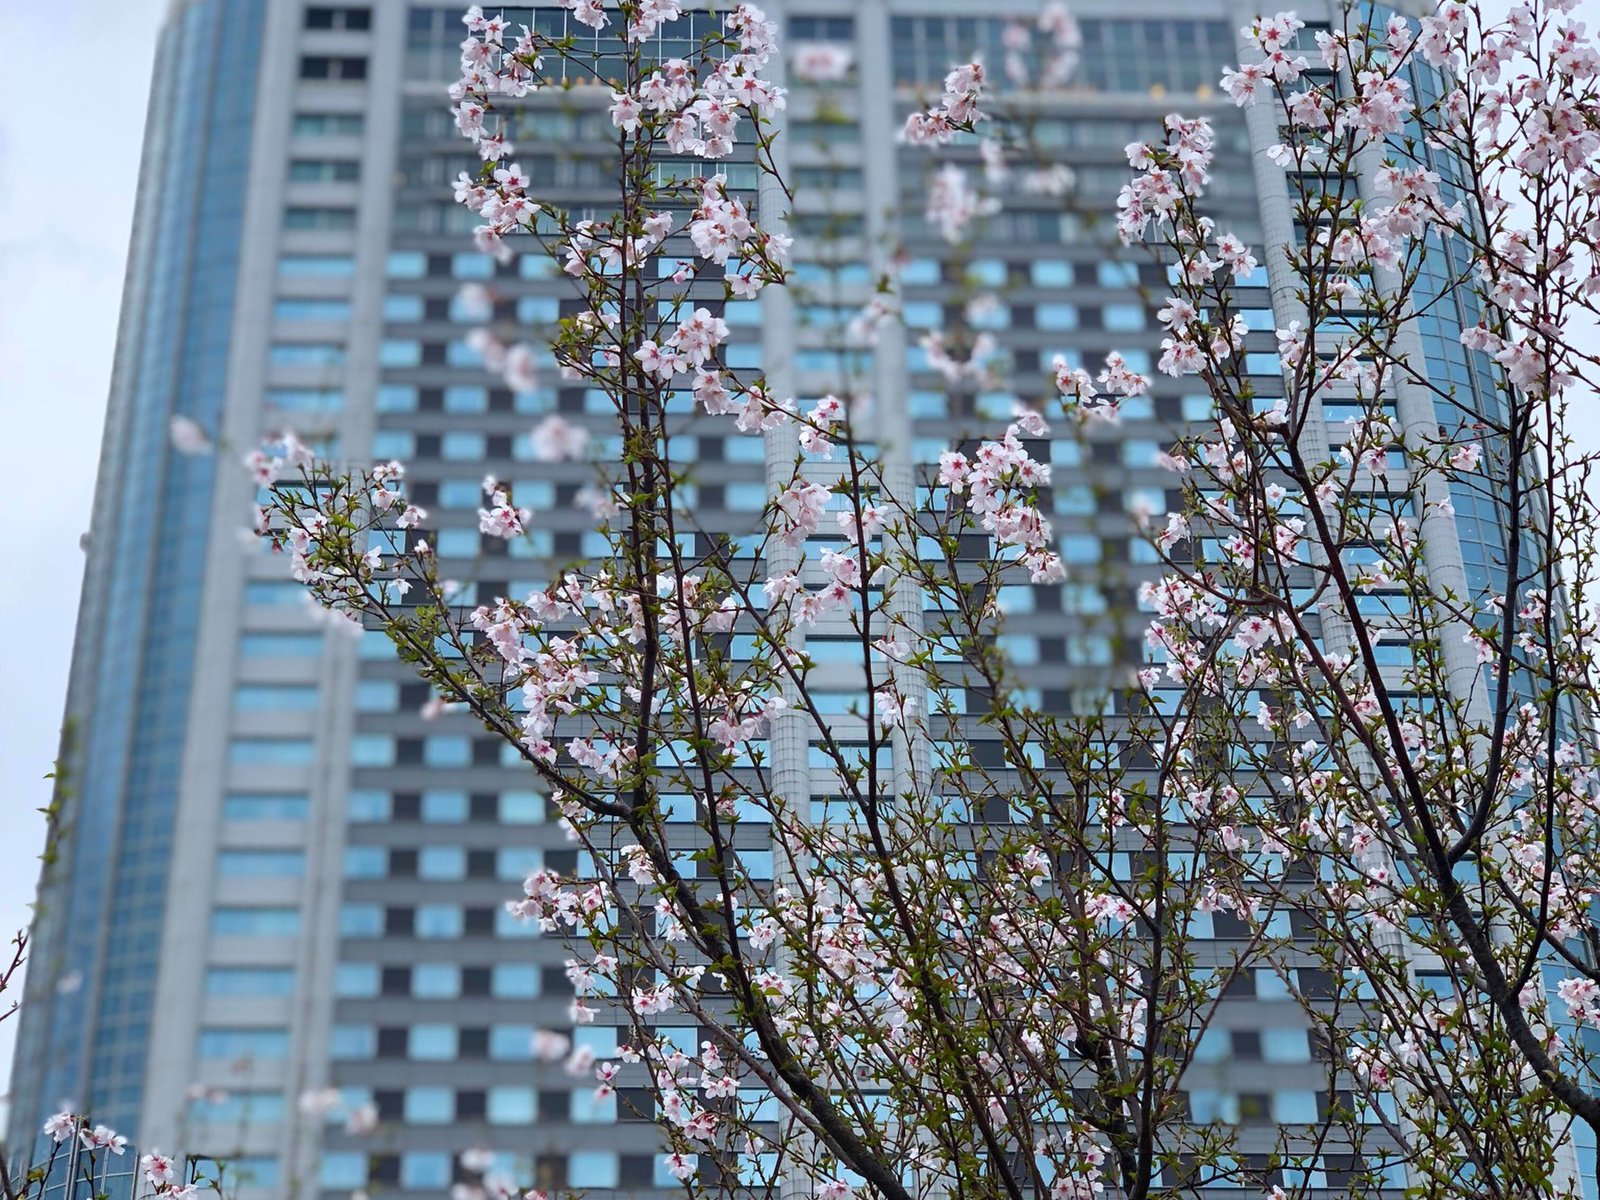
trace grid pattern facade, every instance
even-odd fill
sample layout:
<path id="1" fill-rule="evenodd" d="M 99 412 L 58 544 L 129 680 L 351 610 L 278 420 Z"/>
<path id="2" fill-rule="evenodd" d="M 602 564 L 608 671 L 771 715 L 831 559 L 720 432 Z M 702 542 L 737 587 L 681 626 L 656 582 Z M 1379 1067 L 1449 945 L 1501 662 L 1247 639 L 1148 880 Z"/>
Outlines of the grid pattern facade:
<path id="1" fill-rule="evenodd" d="M 610 1102 L 530 1053 L 533 1029 L 565 1026 L 571 995 L 560 945 L 508 920 L 501 905 L 531 868 L 579 866 L 519 760 L 463 716 L 421 717 L 427 691 L 375 633 L 355 642 L 309 623 L 298 588 L 267 558 L 221 554 L 213 536 L 201 610 L 162 596 L 163 612 L 187 613 L 228 666 L 192 706 L 178 820 L 195 871 L 170 892 L 149 879 L 122 902 L 150 915 L 190 957 L 163 965 L 167 992 L 146 1092 L 128 1091 L 143 1142 L 234 1158 L 259 1194 L 342 1194 L 367 1185 L 425 1198 L 449 1194 L 463 1147 L 488 1146 L 524 1185 L 647 1192 L 668 1187 L 637 1079 Z M 599 460 L 617 460 L 605 397 L 563 383 L 546 360 L 536 390 L 515 394 L 485 368 L 469 336 L 482 317 L 459 298 L 466 283 L 489 291 L 495 323 L 533 331 L 579 311 L 568 282 L 536 257 L 505 268 L 469 248 L 473 217 L 451 199 L 451 180 L 476 162 L 444 107 L 461 37 L 458 6 L 201 0 L 179 9 L 167 42 L 198 21 L 247 21 L 265 5 L 260 77 L 275 99 L 258 116 L 249 171 L 251 273 L 206 275 L 187 319 L 209 322 L 204 358 L 174 388 L 181 408 L 222 392 L 217 356 L 232 345 L 223 428 L 245 441 L 288 424 L 335 458 L 407 461 L 409 495 L 429 512 L 444 575 L 462 580 L 461 604 L 542 587 L 552 566 L 597 549 L 574 495 L 594 478 L 585 464 L 535 462 L 527 431 L 545 413 L 590 426 Z M 955 443 L 1010 420 L 1012 403 L 1044 394 L 1053 355 L 1092 369 L 1113 349 L 1153 376 L 1167 268 L 1141 251 L 1115 251 L 1109 220 L 1128 142 L 1153 136 L 1171 107 L 1210 114 L 1218 128 L 1214 215 L 1257 247 L 1264 235 L 1245 122 L 1212 92 L 1241 17 L 1220 5 L 1085 9 L 1083 63 L 1067 88 L 1041 102 L 1031 136 L 1078 178 L 1072 197 L 1019 196 L 968 245 L 951 247 L 922 218 L 930 160 L 894 140 L 899 121 L 959 58 L 1000 59 L 1006 16 L 976 17 L 962 4 L 769 4 L 792 40 L 848 44 L 855 66 L 827 95 L 795 82 L 786 119 L 797 244 L 793 327 L 775 330 L 757 303 L 728 305 L 728 366 L 757 369 L 775 344 L 792 351 L 792 393 L 871 392 L 880 446 L 919 474 Z M 1208 417 L 1211 401 L 1191 382 L 1157 375 L 1152 396 L 1124 408 L 1122 423 L 1050 445 L 1057 484 L 1048 496 L 1070 582 L 1004 588 L 1005 645 L 1038 703 L 1063 710 L 1095 703 L 1109 672 L 1142 661 L 1136 584 L 1153 565 L 1129 530 L 1128 513 L 1168 508 L 1170 475 L 1154 462 L 1175 427 Z M 1239 981 L 1201 1044 L 1188 1101 L 1192 1117 L 1240 1124 L 1246 1153 L 1267 1152 L 1280 1125 L 1314 1121 L 1327 1110 L 1326 1069 L 1279 977 L 1264 971 Z M 540 196 L 572 208 L 607 205 L 612 132 L 601 90 L 577 87 L 529 101 L 516 153 Z M 674 457 L 695 463 L 694 506 L 706 530 L 738 536 L 754 529 L 767 496 L 762 441 L 692 419 L 686 396 Z M 950 387 L 917 340 L 959 322 L 994 337 L 1010 368 L 1005 387 Z M 1265 272 L 1243 282 L 1248 366 L 1264 405 L 1282 392 Z M 213 525 L 249 505 L 247 485 L 153 459 L 128 466 L 128 479 L 211 493 Z M 844 330 L 871 295 L 895 245 L 904 331 L 856 346 Z M 476 515 L 486 474 L 535 512 L 531 538 L 511 544 L 479 535 Z M 820 707 L 844 723 L 860 695 L 822 628 L 807 648 L 822 665 Z M 154 178 L 184 108 L 157 97 L 146 172 Z M 19 1069 L 18 1128 L 66 1092 Z M 162 192 L 141 208 L 141 231 L 181 221 L 179 201 Z M 145 232 L 148 259 L 190 276 L 207 272 Z M 565 32 L 562 9 L 505 9 L 510 21 Z M 386 1133 L 346 1133 L 340 1116 L 371 1104 Z M 1210 932 L 1220 958 L 1246 930 L 1220 913 Z M 616 1030 L 600 1025 L 579 1032 L 599 1056 L 615 1052 Z M 164 444 L 166 413 L 138 415 L 144 445 Z M 743 826 L 741 854 L 760 870 L 761 831 Z M 663 50 L 699 35 L 690 18 L 662 32 Z M 299 1096 L 329 1088 L 340 1101 L 307 1113 Z M 1342 1165 L 1332 1161 L 1305 1182 L 1339 1187 Z M 829 784 L 820 768 L 812 776 L 813 804 L 825 811 Z M 97 995 L 123 995 L 123 980 L 104 973 Z M 90 1018 L 60 998 L 37 1011 Z M 85 754 L 124 753 L 96 732 Z M 193 573 L 170 577 L 200 597 Z"/>

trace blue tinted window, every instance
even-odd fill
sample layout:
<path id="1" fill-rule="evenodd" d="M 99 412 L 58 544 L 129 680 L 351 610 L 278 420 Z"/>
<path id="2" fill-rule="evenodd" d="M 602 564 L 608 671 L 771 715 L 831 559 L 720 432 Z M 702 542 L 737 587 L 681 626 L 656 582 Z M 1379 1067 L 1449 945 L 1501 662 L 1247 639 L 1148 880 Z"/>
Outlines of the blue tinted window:
<path id="1" fill-rule="evenodd" d="M 469 812 L 469 801 L 466 792 L 434 790 L 423 793 L 421 801 L 421 817 L 425 822 L 436 823 L 456 823 L 466 820 Z"/>
<path id="2" fill-rule="evenodd" d="M 426 904 L 416 908 L 415 929 L 418 938 L 458 938 L 464 931 L 462 908 L 456 905 Z"/>
<path id="3" fill-rule="evenodd" d="M 337 965 L 335 976 L 335 996 L 349 998 L 369 998 L 379 995 L 380 975 L 378 965 L 369 963 L 342 963 Z"/>
<path id="4" fill-rule="evenodd" d="M 453 1089 L 442 1087 L 413 1087 L 406 1089 L 404 1101 L 404 1121 L 414 1124 L 448 1124 L 454 1120 L 455 1112 L 454 1093 Z"/>
<path id="5" fill-rule="evenodd" d="M 351 739 L 350 761 L 356 766 L 373 767 L 389 766 L 393 764 L 395 755 L 394 739 L 388 735 L 376 734 L 358 734 Z"/>
<path id="6" fill-rule="evenodd" d="M 459 880 L 466 876 L 466 855 L 463 847 L 451 846 L 423 846 L 419 852 L 418 873 L 420 878 L 431 880 Z"/>
<path id="7" fill-rule="evenodd" d="M 280 1060 L 288 1056 L 289 1038 L 287 1031 L 282 1029 L 257 1029 L 221 1028 L 200 1030 L 198 1041 L 198 1056 L 203 1059 L 235 1059 Z"/>
<path id="8" fill-rule="evenodd" d="M 537 1118 L 536 1094 L 532 1088 L 511 1086 L 491 1087 L 488 1092 L 487 1115 L 491 1124 L 520 1125 L 530 1123 Z"/>
<path id="9" fill-rule="evenodd" d="M 349 1190 L 363 1187 L 367 1181 L 368 1156 L 364 1153 L 353 1151 L 324 1151 L 320 1157 L 318 1182 L 323 1189 Z"/>
<path id="10" fill-rule="evenodd" d="M 240 685 L 234 689 L 234 707 L 244 711 L 311 711 L 317 708 L 319 701 L 318 688 L 308 685 Z"/>
<path id="11" fill-rule="evenodd" d="M 354 272 L 353 258 L 348 255 L 283 255 L 278 260 L 279 275 L 303 277 L 351 277 Z"/>
<path id="12" fill-rule="evenodd" d="M 389 278 L 421 278 L 425 276 L 427 263 L 425 254 L 418 251 L 394 251 L 387 256 L 386 273 Z"/>
<path id="13" fill-rule="evenodd" d="M 249 581 L 245 588 L 245 603 L 254 605 L 271 606 L 304 603 L 308 596 L 307 588 L 295 581 Z"/>
<path id="14" fill-rule="evenodd" d="M 540 994 L 540 969 L 534 964 L 513 964 L 501 963 L 492 968 L 491 993 L 498 998 L 530 999 Z"/>
<path id="15" fill-rule="evenodd" d="M 336 1060 L 360 1060 L 372 1058 L 376 1052 L 377 1037 L 374 1027 L 366 1025 L 335 1025 L 330 1032 L 329 1045 L 331 1057 Z"/>
<path id="16" fill-rule="evenodd" d="M 451 1156 L 445 1153 L 423 1152 L 409 1152 L 401 1155 L 401 1187 L 409 1189 L 425 1189 L 438 1190 L 447 1188 L 451 1181 Z"/>
<path id="17" fill-rule="evenodd" d="M 223 815 L 225 820 L 248 821 L 297 821 L 306 819 L 309 811 L 309 796 L 297 793 L 230 793 L 224 798 Z"/>
<path id="18" fill-rule="evenodd" d="M 341 907 L 340 918 L 340 933 L 345 936 L 354 937 L 379 936 L 383 933 L 384 915 L 381 906 L 369 904 L 347 904 Z"/>
<path id="19" fill-rule="evenodd" d="M 234 1156 L 228 1160 L 231 1176 L 235 1183 L 244 1188 L 267 1189 L 276 1188 L 279 1177 L 279 1162 L 275 1156 Z"/>
<path id="20" fill-rule="evenodd" d="M 615 1188 L 618 1184 L 619 1172 L 619 1161 L 616 1152 L 583 1150 L 573 1152 L 569 1158 L 569 1184 L 573 1187 Z"/>
<path id="21" fill-rule="evenodd" d="M 411 1027 L 409 1038 L 409 1056 L 415 1060 L 444 1061 L 455 1059 L 457 1051 L 457 1031 L 454 1025 L 424 1024 Z"/>
<path id="22" fill-rule="evenodd" d="M 378 846 L 353 845 L 345 847 L 344 856 L 344 878 L 349 879 L 379 879 L 386 877 L 388 865 L 388 852 L 386 848 Z"/>
<path id="23" fill-rule="evenodd" d="M 419 321 L 423 319 L 425 309 L 423 296 L 418 295 L 389 295 L 384 298 L 383 307 L 383 316 L 387 321 Z"/>
<path id="24" fill-rule="evenodd" d="M 304 869 L 304 856 L 300 850 L 224 850 L 217 857 L 217 868 L 220 878 L 285 878 L 302 876 Z"/>
<path id="25" fill-rule="evenodd" d="M 352 821 L 384 821 L 389 819 L 392 809 L 391 796 L 386 792 L 362 789 L 349 792 L 347 798 L 347 818 Z"/>
<path id="26" fill-rule="evenodd" d="M 321 634 L 255 633 L 247 633 L 240 636 L 239 646 L 241 655 L 248 657 L 274 658 L 285 657 L 314 657 L 323 653 L 324 643 Z"/>
<path id="27" fill-rule="evenodd" d="M 273 315 L 281 320 L 348 321 L 350 314 L 349 300 L 300 298 L 282 298 L 275 303 Z"/>
<path id="28" fill-rule="evenodd" d="M 264 936 L 281 937 L 298 935 L 300 928 L 300 914 L 297 909 L 284 907 L 221 907 L 212 911 L 211 930 L 213 934 L 224 936 Z"/>
<path id="29" fill-rule="evenodd" d="M 345 360 L 345 347 L 338 343 L 312 342 L 273 343 L 269 351 L 269 363 L 276 366 L 297 367 L 321 367 L 342 365 Z"/>
<path id="30" fill-rule="evenodd" d="M 207 970 L 205 978 L 205 991 L 207 995 L 241 997 L 292 997 L 294 990 L 294 971 L 290 968 L 244 967 L 214 967 Z"/>
<path id="31" fill-rule="evenodd" d="M 445 999 L 458 997 L 460 990 L 460 968 L 454 964 L 442 963 L 421 963 L 412 968 L 412 994 L 418 998 Z"/>
<path id="32" fill-rule="evenodd" d="M 253 766 L 259 765 L 301 766 L 308 765 L 313 761 L 314 745 L 309 739 L 280 738 L 250 738 L 231 741 L 229 748 L 229 762 L 235 765 Z"/>

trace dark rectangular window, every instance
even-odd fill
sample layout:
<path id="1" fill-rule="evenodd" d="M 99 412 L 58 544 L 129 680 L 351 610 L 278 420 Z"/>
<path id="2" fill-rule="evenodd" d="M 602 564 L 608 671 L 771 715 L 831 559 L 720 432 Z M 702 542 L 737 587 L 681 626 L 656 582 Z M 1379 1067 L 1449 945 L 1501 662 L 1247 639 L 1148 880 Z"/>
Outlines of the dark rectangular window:
<path id="1" fill-rule="evenodd" d="M 283 227 L 288 230 L 345 231 L 354 230 L 356 222 L 355 208 L 346 207 L 302 207 L 288 207 L 284 212 Z"/>
<path id="2" fill-rule="evenodd" d="M 364 6 L 338 6 L 317 5 L 307 8 L 305 15 L 305 28 L 315 30 L 350 30 L 363 31 L 371 28 L 371 8 Z"/>
<path id="3" fill-rule="evenodd" d="M 299 77 L 306 80 L 361 81 L 367 78 L 367 61 L 364 57 L 346 56 L 306 55 L 301 57 Z"/>

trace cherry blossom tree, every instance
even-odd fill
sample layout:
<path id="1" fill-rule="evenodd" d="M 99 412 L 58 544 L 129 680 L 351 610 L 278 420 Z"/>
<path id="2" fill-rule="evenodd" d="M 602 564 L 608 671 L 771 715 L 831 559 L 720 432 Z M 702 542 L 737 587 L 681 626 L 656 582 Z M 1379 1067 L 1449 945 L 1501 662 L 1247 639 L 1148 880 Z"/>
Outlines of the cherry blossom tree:
<path id="1" fill-rule="evenodd" d="M 585 308 L 554 334 L 560 374 L 606 397 L 623 448 L 583 497 L 606 549 L 567 566 L 547 589 L 458 606 L 403 465 L 344 471 L 286 434 L 254 453 L 260 530 L 336 619 L 384 631 L 433 688 L 517 749 L 583 853 L 577 873 L 531 875 L 510 911 L 566 940 L 574 1024 L 621 1025 L 618 1059 L 596 1060 L 557 1030 L 534 1047 L 598 1087 L 648 1096 L 673 1172 L 693 1192 L 1056 1199 L 1189 1193 L 1232 1185 L 1271 1195 L 1576 1196 L 1577 1145 L 1600 1131 L 1592 1029 L 1600 1027 L 1599 840 L 1589 712 L 1595 564 L 1589 462 L 1566 433 L 1596 360 L 1564 332 L 1596 299 L 1600 61 L 1560 2 L 1519 7 L 1499 22 L 1452 0 L 1421 21 L 1353 13 L 1312 38 L 1294 15 L 1264 16 L 1246 31 L 1252 57 L 1222 78 L 1261 130 L 1295 238 L 1255 250 L 1208 217 L 1209 124 L 1169 116 L 1164 138 L 1130 147 L 1118 232 L 1170 266 L 1162 371 L 1201 381 L 1215 408 L 1212 422 L 1175 431 L 1164 460 L 1174 506 L 1142 523 L 1159 563 L 1139 591 L 1150 617 L 1143 668 L 1082 711 L 1040 704 L 1006 654 L 999 590 L 1068 579 L 1042 500 L 1052 486 L 1050 440 L 1117 418 L 1152 385 L 1115 354 L 1094 373 L 1061 363 L 1047 393 L 919 475 L 904 451 L 864 432 L 870 403 L 860 394 L 791 399 L 762 374 L 728 366 L 726 307 L 781 294 L 789 276 L 784 97 L 774 26 L 756 7 L 725 12 L 694 57 L 657 61 L 650 37 L 681 12 L 673 0 L 568 5 L 606 49 L 551 39 L 473 10 L 453 98 L 484 165 L 457 197 L 480 216 L 479 245 L 554 257 Z M 1187 1100 L 1208 1033 L 1231 994 L 1275 994 L 1297 1001 L 1326 1075 L 1316 1116 L 1248 1148 L 1237 1126 L 1192 1111 Z M 516 124 L 527 95 L 575 71 L 611 89 L 617 194 L 609 212 L 576 214 L 542 201 L 515 161 Z M 906 140 L 932 146 L 980 137 L 986 163 L 1028 142 L 997 92 L 1030 82 L 1021 57 L 1027 37 L 1046 38 L 1058 64 L 1074 47 L 1074 26 L 1055 10 L 1011 40 L 1002 82 L 982 63 L 953 65 L 942 96 L 908 118 Z M 763 440 L 770 501 L 749 534 L 703 527 L 673 437 L 709 425 Z M 1257 395 L 1236 281 L 1268 269 L 1278 333 L 1282 396 Z M 960 166 L 936 166 L 929 222 L 954 242 L 995 208 Z M 486 480 L 483 534 L 524 537 L 540 516 Z M 546 460 L 592 453 L 583 429 L 548 417 L 530 435 Z M 487 356 L 516 388 L 539 357 L 531 343 L 484 337 Z M 984 364 L 971 340 L 943 345 L 951 388 L 972 386 Z M 799 47 L 793 65 L 818 80 L 849 64 L 824 47 Z M 808 639 L 845 640 L 849 662 L 822 663 Z M 851 712 L 824 711 L 819 694 L 854 690 Z M 754 163 L 753 189 L 730 184 L 727 162 Z M 894 323 L 893 304 L 874 302 L 866 325 Z"/>

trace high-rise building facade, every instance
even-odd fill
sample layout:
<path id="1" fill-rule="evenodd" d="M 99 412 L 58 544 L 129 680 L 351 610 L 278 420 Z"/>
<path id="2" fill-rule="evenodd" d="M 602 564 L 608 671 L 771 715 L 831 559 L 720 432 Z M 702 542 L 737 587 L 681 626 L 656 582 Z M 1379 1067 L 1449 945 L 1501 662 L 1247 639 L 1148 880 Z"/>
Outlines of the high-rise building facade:
<path id="1" fill-rule="evenodd" d="M 13 1085 L 11 1147 L 27 1147 L 46 1113 L 67 1102 L 153 1146 L 232 1158 L 257 1196 L 339 1194 L 367 1185 L 418 1197 L 448 1194 L 462 1148 L 486 1146 L 524 1183 L 638 1193 L 673 1186 L 627 1085 L 609 1102 L 530 1051 L 533 1030 L 568 1023 L 564 948 L 508 918 L 502 903 L 535 866 L 572 870 L 577 860 L 518 758 L 463 715 L 420 716 L 427 692 L 377 633 L 354 639 L 309 622 L 300 587 L 244 536 L 254 490 L 236 456 L 286 424 L 344 462 L 406 461 L 410 497 L 431 511 L 444 574 L 463 580 L 462 602 L 526 593 L 594 544 L 574 498 L 593 468 L 536 461 L 526 434 L 544 413 L 591 425 L 599 459 L 618 459 L 604 401 L 543 367 L 536 389 L 515 394 L 485 368 L 471 335 L 483 316 L 462 285 L 483 284 L 499 322 L 536 330 L 580 310 L 569 281 L 536 256 L 504 268 L 476 250 L 451 182 L 477 159 L 456 131 L 442 90 L 457 72 L 461 6 L 407 1 L 177 0 L 162 38 L 69 702 L 69 827 L 61 861 L 47 871 Z M 1006 24 L 1038 16 L 1036 4 L 955 0 L 776 0 L 765 5 L 791 43 L 847 46 L 851 67 L 826 87 L 791 78 L 785 150 L 797 191 L 795 287 L 730 311 L 729 365 L 766 368 L 780 393 L 810 397 L 849 386 L 874 395 L 877 440 L 910 471 L 1041 389 L 1055 354 L 1090 367 L 1114 349 L 1152 375 L 1167 270 L 1144 250 L 1116 250 L 1109 226 L 1129 142 L 1152 137 L 1170 109 L 1212 117 L 1219 137 L 1211 200 L 1217 218 L 1262 250 L 1295 236 L 1284 174 L 1261 154 L 1278 133 L 1216 91 L 1254 7 L 1243 0 L 1075 0 L 1083 57 L 1067 85 L 1037 99 L 1034 143 L 1077 176 L 1071 198 L 1020 189 L 970 243 L 954 248 L 922 216 L 931 160 L 896 139 L 904 117 L 958 60 L 1003 61 Z M 1052 506 L 1070 582 L 1007 588 L 1008 648 L 1048 704 L 1071 705 L 1141 646 L 1134 586 L 1149 568 L 1127 514 L 1166 508 L 1171 477 L 1155 463 L 1172 430 L 1211 411 L 1195 381 L 1158 377 L 1153 393 L 1083 441 L 1054 442 Z M 1317 1120 L 1327 1080 L 1296 1004 L 1265 971 L 1236 987 L 1204 1042 L 1189 1103 L 1193 1117 L 1239 1123 L 1246 1149 L 1268 1150 L 1279 1125 Z M 576 87 L 533 96 L 516 155 L 541 198 L 572 208 L 607 204 L 613 146 L 605 90 Z M 768 497 L 763 442 L 712 426 L 688 428 L 674 454 L 696 464 L 697 509 L 707 529 L 749 532 Z M 1294 291 L 1267 255 L 1240 291 L 1258 394 L 1283 394 L 1275 338 Z M 1008 360 L 1007 383 L 951 388 L 918 338 L 957 320 L 991 334 Z M 484 475 L 507 481 L 537 516 L 529 539 L 507 543 L 477 532 Z M 868 347 L 842 337 L 897 251 L 902 318 Z M 180 454 L 168 440 L 173 415 L 193 418 L 221 448 L 218 456 Z M 589 35 L 555 6 L 503 9 L 512 24 Z M 600 1024 L 578 1033 L 600 1056 L 615 1050 L 615 1031 Z M 342 1115 L 375 1107 L 377 1133 L 347 1133 Z M 1438 370 L 1460 348 L 1438 330 Z M 661 38 L 699 36 L 688 17 Z M 333 1088 L 339 1105 L 300 1103 Z M 1217 942 L 1241 935 L 1218 915 Z M 826 663 L 826 632 L 807 647 Z"/>

